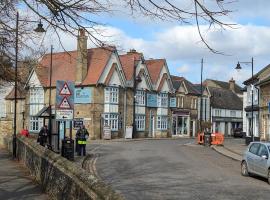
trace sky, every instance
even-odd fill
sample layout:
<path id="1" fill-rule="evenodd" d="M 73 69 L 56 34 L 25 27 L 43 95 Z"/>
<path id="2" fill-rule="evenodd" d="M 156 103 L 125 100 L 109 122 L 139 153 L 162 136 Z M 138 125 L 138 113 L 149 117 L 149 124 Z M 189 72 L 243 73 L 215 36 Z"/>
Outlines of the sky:
<path id="1" fill-rule="evenodd" d="M 268 13 L 270 6 L 270 1 L 264 0 L 238 0 L 226 5 L 226 8 L 232 11 L 228 16 L 221 19 L 226 22 L 235 23 L 234 28 L 227 28 L 223 30 L 212 29 L 208 30 L 208 25 L 202 24 L 201 29 L 207 42 L 213 48 L 224 53 L 226 55 L 215 54 L 209 51 L 203 43 L 201 42 L 195 25 L 185 25 L 170 21 L 160 21 L 137 15 L 132 17 L 123 9 L 112 14 L 104 14 L 93 18 L 107 25 L 100 27 L 109 42 L 119 47 L 120 54 L 133 49 L 143 53 L 145 58 L 165 58 L 172 75 L 182 76 L 194 83 L 200 82 L 200 73 L 201 61 L 203 58 L 203 79 L 207 78 L 225 81 L 229 81 L 232 77 L 240 84 L 245 80 L 251 76 L 251 64 L 242 64 L 243 69 L 239 72 L 234 69 L 238 61 L 243 62 L 251 62 L 251 58 L 254 57 L 254 74 L 270 63 L 270 59 L 269 55 L 270 49 L 270 16 Z M 76 38 L 62 33 L 64 45 L 67 50 L 72 50 L 76 49 Z M 55 51 L 61 51 L 60 45 L 55 43 L 56 39 L 52 37 L 47 40 L 47 44 L 53 43 L 55 47 Z M 174 2 L 179 5 L 184 1 L 176 0 Z M 90 41 L 87 47 L 92 47 Z M 211 0 L 205 0 L 205 2 L 211 2 Z"/>

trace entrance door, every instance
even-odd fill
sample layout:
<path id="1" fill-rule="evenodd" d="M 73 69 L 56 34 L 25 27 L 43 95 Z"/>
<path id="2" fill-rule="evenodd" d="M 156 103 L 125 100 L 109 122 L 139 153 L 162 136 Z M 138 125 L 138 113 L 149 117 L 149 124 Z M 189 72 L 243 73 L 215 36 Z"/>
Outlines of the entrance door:
<path id="1" fill-rule="evenodd" d="M 149 126 L 150 133 L 150 137 L 155 137 L 155 132 L 154 134 L 155 128 L 155 120 L 154 116 L 150 114 L 150 128 Z"/>
<path id="2" fill-rule="evenodd" d="M 177 134 L 181 136 L 188 136 L 189 128 L 188 120 L 188 116 L 178 116 L 177 119 Z"/>

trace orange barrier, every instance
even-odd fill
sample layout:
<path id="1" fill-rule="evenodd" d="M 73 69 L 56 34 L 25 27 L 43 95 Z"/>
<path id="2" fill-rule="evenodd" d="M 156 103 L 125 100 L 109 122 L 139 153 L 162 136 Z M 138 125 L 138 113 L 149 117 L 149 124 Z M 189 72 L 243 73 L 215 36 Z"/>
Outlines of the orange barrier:
<path id="1" fill-rule="evenodd" d="M 198 133 L 197 140 L 198 144 L 204 144 L 204 133 L 202 132 L 203 133 Z"/>
<path id="2" fill-rule="evenodd" d="M 224 141 L 224 135 L 220 133 L 214 133 L 212 134 L 211 135 L 212 142 L 210 143 L 213 145 L 222 145 Z"/>

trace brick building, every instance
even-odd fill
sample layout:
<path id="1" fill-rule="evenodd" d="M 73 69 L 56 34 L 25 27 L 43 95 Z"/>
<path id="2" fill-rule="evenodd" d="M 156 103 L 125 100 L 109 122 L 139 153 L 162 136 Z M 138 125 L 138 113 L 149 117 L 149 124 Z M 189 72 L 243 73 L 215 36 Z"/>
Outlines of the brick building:
<path id="1" fill-rule="evenodd" d="M 87 39 L 83 31 L 79 31 L 77 51 L 53 53 L 52 58 L 52 88 L 49 87 L 49 74 L 51 57 L 48 53 L 43 57 L 36 68 L 31 72 L 26 85 L 27 92 L 26 99 L 26 115 L 29 116 L 27 122 L 31 133 L 37 133 L 44 123 L 48 123 L 48 119 L 41 118 L 42 111 L 46 111 L 49 105 L 49 93 L 51 88 L 51 104 L 55 105 L 56 85 L 56 80 L 63 80 L 75 82 L 75 95 L 74 118 L 82 120 L 86 126 L 92 139 L 99 139 L 103 138 L 103 129 L 104 125 L 109 125 L 112 133 L 112 138 L 120 138 L 126 136 L 126 126 L 133 126 L 133 106 L 136 101 L 135 112 L 136 133 L 132 137 L 167 137 L 170 133 L 169 129 L 170 111 L 168 103 L 170 95 L 173 91 L 171 80 L 167 65 L 165 59 L 155 60 L 144 60 L 143 55 L 133 50 L 124 55 L 119 55 L 116 49 L 112 47 L 106 47 L 87 49 Z M 60 123 L 53 120 L 53 133 L 59 132 Z M 86 94 L 86 98 L 78 100 L 80 94 Z M 53 105 L 53 115 L 56 112 Z M 76 130 L 72 128 L 73 136 Z M 66 123 L 66 127 L 71 126 Z"/>

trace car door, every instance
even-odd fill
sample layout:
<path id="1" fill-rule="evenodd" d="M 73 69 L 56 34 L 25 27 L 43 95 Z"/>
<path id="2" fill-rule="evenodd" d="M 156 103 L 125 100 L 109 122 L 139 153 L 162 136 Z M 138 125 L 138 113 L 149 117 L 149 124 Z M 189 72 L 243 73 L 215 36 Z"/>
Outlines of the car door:
<path id="1" fill-rule="evenodd" d="M 259 149 L 260 145 L 259 143 L 252 143 L 250 146 L 248 151 L 246 155 L 246 159 L 248 166 L 250 172 L 254 172 L 257 173 L 253 170 L 255 170 L 254 166 L 255 162 L 255 160 L 257 157 L 257 153 Z"/>
<path id="2" fill-rule="evenodd" d="M 264 144 L 260 144 L 260 145 L 256 158 L 254 160 L 254 169 L 256 172 L 258 174 L 262 176 L 267 177 L 268 170 L 267 166 L 267 162 L 269 158 L 269 156 L 267 148 Z M 266 157 L 263 157 L 264 156 Z"/>

